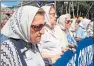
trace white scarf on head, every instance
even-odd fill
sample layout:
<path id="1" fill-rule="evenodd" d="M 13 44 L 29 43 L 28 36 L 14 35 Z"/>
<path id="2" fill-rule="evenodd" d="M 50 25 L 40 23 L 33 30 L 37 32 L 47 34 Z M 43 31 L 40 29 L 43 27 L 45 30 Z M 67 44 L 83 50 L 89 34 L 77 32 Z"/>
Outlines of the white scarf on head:
<path id="1" fill-rule="evenodd" d="M 84 29 L 86 30 L 88 25 L 89 24 L 91 20 L 85 18 L 80 22 L 79 26 L 80 26 Z"/>
<path id="2" fill-rule="evenodd" d="M 48 24 L 51 28 L 50 16 L 49 18 L 49 13 L 51 6 L 43 6 L 40 8 L 43 8 L 45 12 L 45 20 L 46 24 Z"/>
<path id="3" fill-rule="evenodd" d="M 94 24 L 93 20 L 90 24 L 89 28 L 92 30 L 94 29 Z"/>
<path id="4" fill-rule="evenodd" d="M 65 15 L 61 15 L 58 19 L 58 23 L 61 29 L 63 30 L 67 29 L 65 27 L 65 22 L 66 18 L 70 18 L 70 14 L 63 14 Z"/>
<path id="5" fill-rule="evenodd" d="M 3 28 L 2 27 L 1 33 L 8 37 L 19 39 L 22 39 L 27 42 L 32 42 L 30 39 L 30 28 L 33 20 L 36 14 L 39 9 L 39 8 L 32 6 L 23 6 L 19 8 L 12 16 L 8 21 Z"/>
<path id="6" fill-rule="evenodd" d="M 61 15 L 58 19 L 58 23 L 61 29 L 65 30 L 65 20 L 66 16 L 65 15 Z"/>

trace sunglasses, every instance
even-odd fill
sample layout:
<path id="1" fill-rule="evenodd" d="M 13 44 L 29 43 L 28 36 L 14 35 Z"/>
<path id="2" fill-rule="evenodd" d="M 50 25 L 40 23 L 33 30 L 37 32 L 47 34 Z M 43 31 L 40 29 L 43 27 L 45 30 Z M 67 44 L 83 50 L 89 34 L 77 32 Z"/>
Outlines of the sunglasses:
<path id="1" fill-rule="evenodd" d="M 43 28 L 46 23 L 42 24 L 36 25 L 31 25 L 31 26 L 35 31 L 39 31 Z"/>
<path id="2" fill-rule="evenodd" d="M 66 20 L 66 24 L 69 24 L 71 21 L 72 20 Z"/>

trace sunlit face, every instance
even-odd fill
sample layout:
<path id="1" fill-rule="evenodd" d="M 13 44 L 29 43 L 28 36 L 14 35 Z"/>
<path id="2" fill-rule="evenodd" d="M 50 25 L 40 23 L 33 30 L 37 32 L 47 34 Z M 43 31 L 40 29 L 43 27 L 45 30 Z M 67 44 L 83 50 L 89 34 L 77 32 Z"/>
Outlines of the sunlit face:
<path id="1" fill-rule="evenodd" d="M 65 25 L 66 29 L 69 29 L 71 25 L 71 21 L 70 18 L 71 17 L 65 19 Z"/>
<path id="2" fill-rule="evenodd" d="M 30 38 L 33 43 L 37 43 L 40 42 L 41 36 L 44 32 L 44 16 L 39 14 L 37 14 L 34 19 L 31 26 L 30 31 Z"/>
<path id="3" fill-rule="evenodd" d="M 55 9 L 53 8 L 51 8 L 49 12 L 50 20 L 52 26 L 54 26 L 56 23 L 56 19 L 55 14 L 56 16 Z"/>

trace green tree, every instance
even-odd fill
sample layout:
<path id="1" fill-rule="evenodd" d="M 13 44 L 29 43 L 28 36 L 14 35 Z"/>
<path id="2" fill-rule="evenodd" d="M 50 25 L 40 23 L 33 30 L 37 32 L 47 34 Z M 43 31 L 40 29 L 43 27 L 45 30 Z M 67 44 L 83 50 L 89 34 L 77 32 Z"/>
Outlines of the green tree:
<path id="1" fill-rule="evenodd" d="M 68 2 L 67 1 L 58 1 L 56 2 L 56 11 L 57 11 L 57 14 L 59 18 L 59 16 L 66 13 L 70 13 L 72 15 L 72 17 L 74 16 L 74 17 L 77 17 L 77 16 L 83 16 L 83 17 L 94 18 L 94 2 L 93 1 L 73 1 L 73 2 L 72 1 L 68 1 Z M 67 3 L 66 2 L 67 2 Z"/>

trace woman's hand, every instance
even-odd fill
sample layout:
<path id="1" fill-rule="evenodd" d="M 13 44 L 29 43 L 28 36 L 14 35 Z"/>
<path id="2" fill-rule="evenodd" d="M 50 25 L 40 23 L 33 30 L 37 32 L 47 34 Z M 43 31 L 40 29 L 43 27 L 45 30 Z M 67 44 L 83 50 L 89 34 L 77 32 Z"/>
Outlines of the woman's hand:
<path id="1" fill-rule="evenodd" d="M 51 56 L 52 64 L 54 64 L 60 57 L 61 59 L 61 53 L 59 54 L 57 54 L 52 57 Z"/>
<path id="2" fill-rule="evenodd" d="M 57 59 L 61 58 L 62 53 L 54 54 L 49 53 L 51 54 L 48 53 L 44 54 L 45 53 L 41 53 L 42 57 L 45 58 L 50 58 L 52 62 L 53 65 L 55 63 Z"/>

